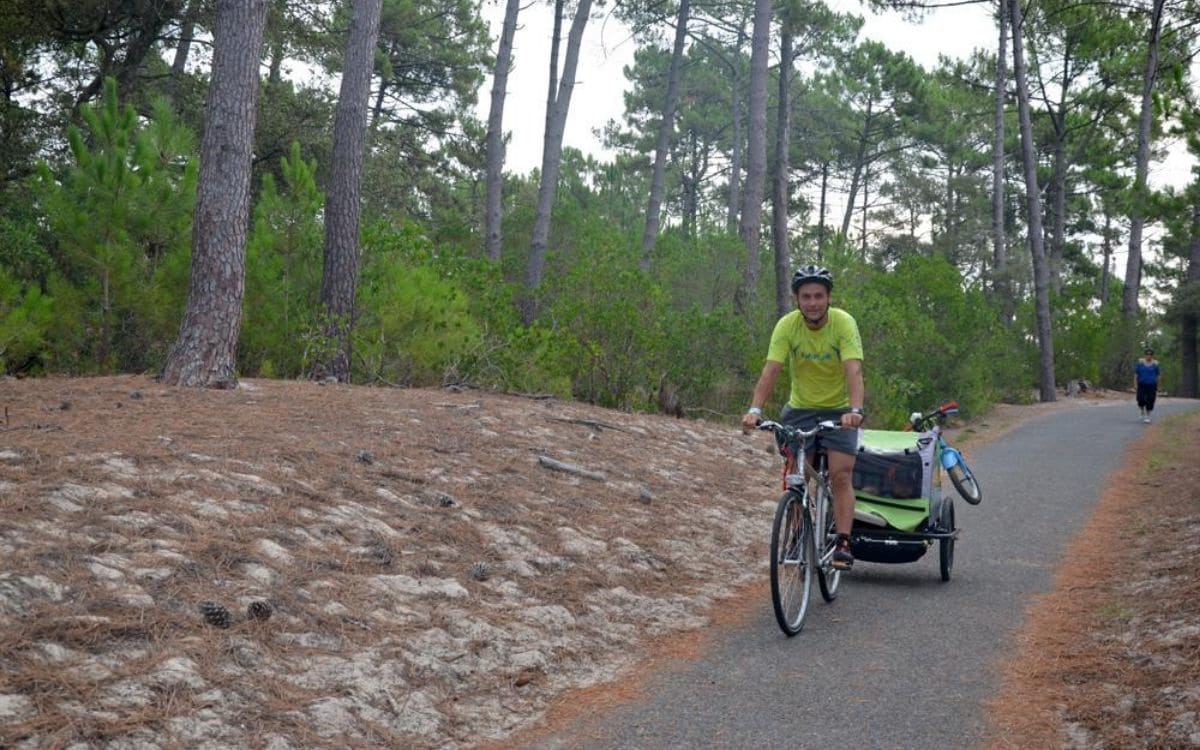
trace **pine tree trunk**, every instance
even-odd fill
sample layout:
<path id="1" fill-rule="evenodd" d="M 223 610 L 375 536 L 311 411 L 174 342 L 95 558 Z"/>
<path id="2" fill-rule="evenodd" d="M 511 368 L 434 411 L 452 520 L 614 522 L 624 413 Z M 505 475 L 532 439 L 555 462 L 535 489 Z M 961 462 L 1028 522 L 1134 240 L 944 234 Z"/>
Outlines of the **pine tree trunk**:
<path id="1" fill-rule="evenodd" d="M 245 280 L 245 245 L 250 202 L 251 159 L 259 78 L 258 69 L 268 0 L 217 0 L 211 77 L 202 142 L 194 223 L 189 291 L 180 334 L 166 361 L 161 380 L 169 385 L 229 387 L 235 385 L 236 347 L 239 333 Z"/>
<path id="2" fill-rule="evenodd" d="M 726 226 L 728 232 L 732 233 L 737 230 L 739 212 L 741 204 L 742 176 L 742 153 L 743 85 L 741 74 L 740 59 L 742 47 L 745 41 L 744 25 L 739 25 L 736 54 L 731 65 L 732 115 L 731 132 L 730 171 L 728 182 L 728 196 Z"/>
<path id="3" fill-rule="evenodd" d="M 738 312 L 747 313 L 753 309 L 757 293 L 760 257 L 761 222 L 765 189 L 766 167 L 767 90 L 769 43 L 772 9 L 770 0 L 755 0 L 754 22 L 752 35 L 747 138 L 747 162 L 745 187 L 743 191 L 739 235 L 746 250 L 746 262 L 740 299 L 735 300 Z"/>
<path id="4" fill-rule="evenodd" d="M 1052 219 L 1049 233 L 1050 243 L 1048 257 L 1050 288 L 1056 294 L 1062 290 L 1062 267 L 1064 262 L 1065 242 L 1065 227 L 1067 176 L 1067 158 L 1064 140 L 1066 133 L 1055 133 L 1052 149 L 1052 160 L 1051 185 L 1048 192 L 1051 202 L 1051 215 Z"/>
<path id="5" fill-rule="evenodd" d="M 817 244 L 817 258 L 818 262 L 823 261 L 823 254 L 826 237 L 826 218 L 828 190 L 829 162 L 823 161 L 821 167 L 821 184 L 819 206 L 818 233 Z"/>
<path id="6" fill-rule="evenodd" d="M 868 139 L 873 122 L 874 114 L 873 109 L 874 99 L 868 100 L 862 129 L 860 133 L 852 178 L 841 228 L 843 238 L 847 237 L 856 206 L 857 194 L 859 189 L 865 162 L 867 158 Z"/>
<path id="7" fill-rule="evenodd" d="M 867 252 L 868 218 L 870 165 L 864 165 L 862 185 L 863 191 L 862 218 L 861 223 L 860 246 L 861 257 L 865 262 Z"/>
<path id="8" fill-rule="evenodd" d="M 521 301 L 521 317 L 526 326 L 531 324 L 538 312 L 537 289 L 541 282 L 545 264 L 553 207 L 561 163 L 562 143 L 575 77 L 582 37 L 590 12 L 591 0 L 580 0 L 568 36 L 568 44 L 558 91 L 554 100 L 553 117 L 548 121 L 530 251 L 524 281 L 523 297 Z"/>
<path id="9" fill-rule="evenodd" d="M 1198 343 L 1197 338 L 1200 327 L 1200 315 L 1195 307 L 1200 304 L 1200 196 L 1193 201 L 1193 217 L 1189 259 L 1185 283 L 1180 290 L 1185 299 L 1186 310 L 1181 317 L 1180 337 L 1181 378 L 1179 396 L 1187 398 L 1200 398 L 1200 362 L 1198 362 Z"/>
<path id="10" fill-rule="evenodd" d="M 382 0 L 353 0 L 344 66 L 335 118 L 329 177 L 325 208 L 325 249 L 321 293 L 322 310 L 325 317 L 325 334 L 333 350 L 318 354 L 311 373 L 314 378 L 336 377 L 339 382 L 349 382 L 352 362 L 352 333 L 355 322 L 355 307 L 359 262 L 359 229 L 361 210 L 361 179 L 364 157 L 364 145 L 370 98 L 370 90 L 381 15 Z"/>
<path id="11" fill-rule="evenodd" d="M 507 0 L 495 66 L 486 140 L 487 162 L 485 215 L 485 248 L 488 258 L 494 262 L 499 261 L 501 256 L 501 239 L 503 171 L 505 156 L 505 147 L 503 133 L 503 113 L 505 104 L 507 80 L 511 65 L 513 41 L 520 7 L 520 0 Z"/>
<path id="12" fill-rule="evenodd" d="M 993 145 L 992 206 L 993 263 L 995 276 L 993 288 L 1005 309 L 1004 321 L 1008 322 L 1011 316 L 1009 286 L 1007 275 L 1008 263 L 1005 226 L 1005 123 L 1007 74 L 1006 67 L 1008 21 L 1004 6 L 1006 0 L 1000 0 L 998 16 L 999 34 L 996 71 L 994 133 Z"/>
<path id="13" fill-rule="evenodd" d="M 1049 302 L 1049 274 L 1045 255 L 1041 202 L 1037 179 L 1037 163 L 1032 130 L 1029 96 L 1023 53 L 1021 0 L 1009 0 L 1011 12 L 1013 48 L 1013 64 L 1016 81 L 1022 152 L 1026 189 L 1028 235 L 1034 270 L 1035 304 L 1039 345 L 1039 397 L 1042 402 L 1056 401 L 1052 323 Z"/>
<path id="14" fill-rule="evenodd" d="M 194 21 L 199 0 L 189 0 L 180 22 L 180 35 L 177 42 L 171 70 L 173 78 L 179 79 L 186 71 L 186 66 L 190 53 L 191 44 L 194 40 L 195 25 Z"/>
<path id="15" fill-rule="evenodd" d="M 793 53 L 793 36 L 789 25 L 785 23 L 781 30 L 777 104 L 778 108 L 775 147 L 775 171 L 773 185 L 773 223 L 772 236 L 775 260 L 775 289 L 776 311 L 780 317 L 791 311 L 790 278 L 789 268 L 791 264 L 789 242 L 790 169 L 789 164 L 790 100 L 791 72 Z"/>
<path id="16" fill-rule="evenodd" d="M 693 130 L 688 137 L 688 151 L 690 156 L 688 172 L 684 174 L 681 180 L 682 198 L 682 227 L 684 236 L 691 240 L 695 238 L 699 201 L 698 196 L 700 183 L 705 170 L 701 168 L 701 159 L 699 142 Z"/>
<path id="17" fill-rule="evenodd" d="M 554 112 L 554 106 L 558 93 L 558 66 L 560 55 L 561 31 L 563 18 L 564 0 L 555 0 L 554 9 L 554 20 L 549 61 L 547 100 L 544 122 L 544 153 L 547 146 L 545 142 L 552 130 L 551 126 Z"/>
<path id="18" fill-rule="evenodd" d="M 666 95 L 658 130 L 651 187 L 642 242 L 641 270 L 650 270 L 652 252 L 660 230 L 661 205 L 665 195 L 665 174 L 671 134 L 674 129 L 674 118 L 676 109 L 681 65 L 684 52 L 690 9 L 690 0 L 680 0 L 671 60 L 669 68 Z"/>
<path id="19" fill-rule="evenodd" d="M 1143 85 L 1136 155 L 1135 178 L 1131 211 L 1131 220 L 1124 293 L 1122 303 L 1122 312 L 1125 319 L 1130 320 L 1137 316 L 1142 266 L 1142 234 L 1144 225 L 1151 132 L 1153 117 L 1153 94 L 1158 75 L 1158 52 L 1161 33 L 1161 24 L 1165 0 L 1154 0 L 1148 41 L 1147 64 Z"/>
<path id="20" fill-rule="evenodd" d="M 1109 300 L 1109 294 L 1111 270 L 1112 246 L 1112 213 L 1106 204 L 1104 208 L 1104 228 L 1102 238 L 1102 244 L 1103 264 L 1099 298 L 1102 306 L 1107 304 Z"/>

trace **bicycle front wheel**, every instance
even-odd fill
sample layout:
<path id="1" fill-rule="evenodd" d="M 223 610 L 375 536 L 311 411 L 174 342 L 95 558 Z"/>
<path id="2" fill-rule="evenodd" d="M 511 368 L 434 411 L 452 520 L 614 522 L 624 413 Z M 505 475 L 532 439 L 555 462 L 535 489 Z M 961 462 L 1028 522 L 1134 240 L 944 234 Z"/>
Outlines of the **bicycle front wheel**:
<path id="1" fill-rule="evenodd" d="M 817 541 L 817 555 L 820 563 L 817 567 L 819 588 L 824 601 L 831 603 L 836 599 L 842 573 L 840 569 L 834 568 L 832 564 L 832 556 L 839 539 L 836 528 L 832 499 L 827 493 L 823 500 L 825 507 L 825 527 L 824 532 Z"/>
<path id="2" fill-rule="evenodd" d="M 982 498 L 980 488 L 973 474 L 961 457 L 958 462 L 948 470 L 949 477 L 956 490 L 965 501 L 973 505 L 979 504 Z"/>
<path id="3" fill-rule="evenodd" d="M 816 554 L 812 522 L 806 510 L 803 496 L 798 492 L 789 490 L 780 499 L 774 519 L 771 542 L 770 578 L 773 607 L 779 626 L 788 637 L 795 636 L 802 628 L 809 608 Z"/>

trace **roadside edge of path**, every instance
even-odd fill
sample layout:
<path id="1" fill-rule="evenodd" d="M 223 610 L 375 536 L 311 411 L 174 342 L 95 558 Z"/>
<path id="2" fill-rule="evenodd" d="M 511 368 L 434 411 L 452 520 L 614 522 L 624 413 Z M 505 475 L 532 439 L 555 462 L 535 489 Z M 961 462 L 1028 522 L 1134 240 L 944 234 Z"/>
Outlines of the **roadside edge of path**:
<path id="1" fill-rule="evenodd" d="M 1157 422 L 1130 447 L 1121 466 L 1108 477 L 1108 486 L 1083 528 L 1069 543 L 1051 589 L 1033 598 L 1014 637 L 1014 647 L 997 665 L 1001 680 L 1000 692 L 987 703 L 987 731 L 980 745 L 986 750 L 1008 750 L 1033 747 L 1171 747 L 1200 745 L 1200 629 L 1194 626 L 1200 616 L 1200 545 L 1195 540 L 1200 527 L 1200 467 L 1194 460 L 1200 441 L 1200 412 L 1193 410 Z"/>
<path id="2" fill-rule="evenodd" d="M 596 726 L 596 732 L 610 711 L 635 701 L 645 694 L 646 686 L 651 678 L 675 665 L 695 659 L 710 649 L 728 629 L 737 627 L 756 615 L 763 603 L 770 600 L 765 575 L 762 580 L 743 587 L 732 596 L 714 604 L 704 613 L 710 622 L 705 627 L 660 635 L 646 640 L 636 661 L 613 680 L 585 688 L 569 690 L 555 697 L 537 722 L 495 742 L 486 742 L 476 746 L 484 750 L 517 747 L 553 747 L 553 737 L 568 729 L 583 735 L 591 733 L 590 726 Z M 1060 399 L 1056 402 L 1023 404 L 1000 404 L 983 415 L 946 430 L 947 438 L 969 452 L 1000 438 L 1027 423 L 1061 410 L 1109 405 L 1115 401 L 1111 398 Z"/>

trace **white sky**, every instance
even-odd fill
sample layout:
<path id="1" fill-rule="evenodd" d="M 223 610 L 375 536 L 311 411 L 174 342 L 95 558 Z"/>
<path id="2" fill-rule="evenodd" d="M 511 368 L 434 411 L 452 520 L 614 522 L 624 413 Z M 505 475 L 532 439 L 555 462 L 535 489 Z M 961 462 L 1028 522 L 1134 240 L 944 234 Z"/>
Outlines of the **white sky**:
<path id="1" fill-rule="evenodd" d="M 586 29 L 563 144 L 604 159 L 608 155 L 597 132 L 611 119 L 623 117 L 623 96 L 627 83 L 622 69 L 633 61 L 635 44 L 626 28 L 603 8 L 603 16 L 591 18 Z M 545 0 L 530 0 L 522 9 L 514 45 L 514 64 L 509 76 L 504 127 L 511 135 L 505 170 L 524 174 L 540 166 L 552 27 L 553 5 Z M 894 50 L 903 51 L 928 70 L 935 66 L 940 55 L 964 60 L 977 48 L 993 49 L 999 40 L 991 15 L 991 2 L 937 9 L 916 24 L 905 20 L 899 13 L 874 14 L 855 0 L 826 0 L 834 10 L 864 17 L 861 37 L 877 40 Z M 1184 186 L 1190 179 L 1193 160 L 1179 144 L 1174 145 L 1165 161 L 1151 164 L 1150 184 Z M 498 39 L 503 13 L 504 0 L 489 0 L 482 10 L 492 27 L 493 38 Z M 486 123 L 490 101 L 491 81 L 490 75 L 479 92 L 478 116 Z M 1119 278 L 1124 276 L 1126 252 L 1122 246 L 1114 254 L 1112 271 Z M 1145 238 L 1150 242 L 1161 236 L 1161 227 L 1149 226 Z M 564 18 L 563 46 L 571 18 Z M 1153 248 L 1144 248 L 1152 258 Z"/>
<path id="2" fill-rule="evenodd" d="M 600 137 L 594 133 L 610 119 L 619 119 L 623 114 L 623 96 L 627 83 L 622 69 L 632 63 L 635 45 L 626 27 L 606 12 L 604 16 L 591 18 L 586 30 L 563 144 L 600 156 L 605 156 Z M 505 169 L 523 174 L 540 165 L 553 15 L 553 4 L 533 0 L 522 9 L 514 45 L 514 64 L 509 76 L 505 112 L 505 129 L 512 134 Z M 834 0 L 829 4 L 841 12 L 863 15 L 866 19 L 862 36 L 877 39 L 893 49 L 903 50 L 924 66 L 933 67 L 939 54 L 966 58 L 975 47 L 993 47 L 997 39 L 985 6 L 963 6 L 940 10 L 919 27 L 905 22 L 895 12 L 873 17 L 853 0 Z M 503 2 L 492 1 L 484 5 L 484 14 L 492 26 L 494 38 L 498 38 L 503 14 Z M 491 76 L 480 91 L 478 110 L 480 119 L 486 121 L 490 104 Z M 564 19 L 564 43 L 570 19 Z"/>
<path id="3" fill-rule="evenodd" d="M 600 157 L 608 155 L 597 132 L 609 120 L 623 117 L 623 95 L 627 84 L 623 68 L 632 63 L 635 45 L 626 27 L 602 9 L 604 15 L 590 19 L 586 30 L 563 144 Z M 522 9 L 514 45 L 514 64 L 509 76 L 504 128 L 511 134 L 505 169 L 524 174 L 540 165 L 554 5 L 543 0 L 530 0 Z M 906 22 L 899 13 L 873 14 L 856 0 L 826 0 L 833 9 L 865 17 L 861 36 L 882 42 L 890 48 L 903 51 L 929 70 L 936 65 L 939 55 L 965 60 L 976 48 L 993 49 L 999 39 L 991 17 L 991 2 L 933 10 L 921 23 Z M 1185 185 L 1190 175 L 1191 160 L 1183 153 L 1153 167 L 1152 183 Z M 503 0 L 489 0 L 482 9 L 498 40 L 503 13 Z M 486 122 L 490 102 L 491 76 L 480 90 L 477 113 Z M 571 19 L 564 18 L 564 42 Z"/>

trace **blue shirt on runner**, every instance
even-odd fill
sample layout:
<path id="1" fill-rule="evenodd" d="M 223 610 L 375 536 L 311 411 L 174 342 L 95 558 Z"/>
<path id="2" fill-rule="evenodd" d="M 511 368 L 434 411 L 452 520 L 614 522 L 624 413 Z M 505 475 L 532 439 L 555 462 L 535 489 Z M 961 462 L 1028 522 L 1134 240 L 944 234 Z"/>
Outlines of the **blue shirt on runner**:
<path id="1" fill-rule="evenodd" d="M 1156 385 L 1159 378 L 1159 365 L 1157 361 L 1146 362 L 1145 360 L 1138 360 L 1135 367 L 1137 383 L 1141 385 Z"/>

